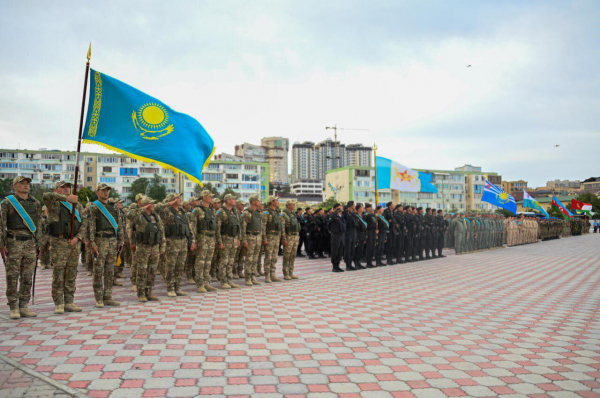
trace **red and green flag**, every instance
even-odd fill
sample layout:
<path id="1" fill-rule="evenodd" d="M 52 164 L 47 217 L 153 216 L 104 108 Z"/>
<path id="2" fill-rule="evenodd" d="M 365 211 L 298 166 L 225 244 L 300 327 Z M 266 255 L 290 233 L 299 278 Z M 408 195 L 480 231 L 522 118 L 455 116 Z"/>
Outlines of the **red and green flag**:
<path id="1" fill-rule="evenodd" d="M 591 214 L 592 206 L 591 204 L 582 202 L 575 199 L 572 199 L 572 203 L 571 208 L 572 212 L 577 210 L 587 214 Z"/>
<path id="2" fill-rule="evenodd" d="M 572 215 L 570 211 L 555 197 L 553 197 L 552 200 L 552 207 L 558 209 L 564 219 L 571 219 Z"/>

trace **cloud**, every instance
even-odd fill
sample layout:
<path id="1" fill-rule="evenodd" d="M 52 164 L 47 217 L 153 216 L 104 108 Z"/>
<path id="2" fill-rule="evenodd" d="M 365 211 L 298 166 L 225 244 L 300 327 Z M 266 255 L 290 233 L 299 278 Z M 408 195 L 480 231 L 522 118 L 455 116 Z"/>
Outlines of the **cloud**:
<path id="1" fill-rule="evenodd" d="M 597 2 L 438 2 L 356 1 L 304 2 L 282 1 L 161 2 L 150 1 L 106 3 L 61 2 L 50 7 L 42 2 L 14 2 L 6 5 L 0 19 L 0 35 L 8 40 L 0 57 L 0 135 L 5 147 L 73 149 L 76 143 L 85 54 L 89 40 L 93 42 L 92 67 L 128 83 L 197 118 L 214 137 L 220 151 L 233 152 L 234 145 L 247 141 L 258 143 L 261 136 L 282 135 L 293 141 L 321 141 L 332 134 L 324 126 L 367 128 L 369 133 L 349 130 L 339 131 L 342 142 L 380 145 L 382 155 L 419 168 L 450 169 L 468 162 L 502 174 L 505 179 L 525 179 L 538 186 L 553 178 L 582 179 L 600 172 L 589 163 L 600 143 L 600 70 L 596 66 L 600 60 L 598 21 L 600 8 Z"/>

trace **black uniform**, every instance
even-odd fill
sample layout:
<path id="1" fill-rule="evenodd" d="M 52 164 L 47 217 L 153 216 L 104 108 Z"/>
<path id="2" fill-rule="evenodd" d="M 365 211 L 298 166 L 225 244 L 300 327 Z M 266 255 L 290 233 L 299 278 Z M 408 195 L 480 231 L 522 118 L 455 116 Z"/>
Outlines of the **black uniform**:
<path id="1" fill-rule="evenodd" d="M 360 269 L 364 268 L 359 261 L 363 259 L 365 252 L 365 248 L 367 229 L 367 224 L 357 213 L 353 213 L 354 217 L 356 218 L 357 226 L 356 232 L 357 230 L 356 248 L 355 252 L 354 259 L 355 268 Z"/>
<path id="2" fill-rule="evenodd" d="M 315 255 L 317 240 L 317 226 L 316 221 L 313 215 L 306 213 L 304 215 L 304 223 L 306 230 L 306 251 L 309 258 L 314 259 L 316 258 Z"/>
<path id="3" fill-rule="evenodd" d="M 384 255 L 385 245 L 386 239 L 388 232 L 389 228 L 389 224 L 382 215 L 377 215 L 378 231 L 379 231 L 377 240 L 378 242 L 378 247 L 377 251 L 376 262 L 378 266 L 386 266 L 382 263 L 382 259 Z"/>
<path id="4" fill-rule="evenodd" d="M 438 236 L 437 237 L 437 257 L 445 257 L 442 253 L 445 242 L 445 234 L 448 228 L 448 223 L 443 216 L 439 215 L 435 217 L 438 225 L 437 232 Z"/>
<path id="5" fill-rule="evenodd" d="M 394 214 L 395 241 L 395 262 L 401 264 L 405 262 L 402 258 L 404 251 L 405 230 L 406 226 L 405 225 L 404 214 L 397 210 Z"/>
<path id="6" fill-rule="evenodd" d="M 344 245 L 344 234 L 346 230 L 346 226 L 344 218 L 341 212 L 337 212 L 332 215 L 330 223 L 329 228 L 331 235 L 331 260 L 333 267 L 333 272 L 338 272 L 342 271 L 339 266 L 340 262 L 341 262 Z"/>
<path id="7" fill-rule="evenodd" d="M 302 254 L 302 250 L 301 250 L 303 243 L 305 246 L 305 250 L 306 248 L 306 232 L 304 220 L 302 216 L 298 215 L 296 216 L 297 220 L 300 226 L 299 239 L 299 241 L 297 249 L 297 256 L 303 256 Z"/>
<path id="8" fill-rule="evenodd" d="M 413 261 L 417 260 L 423 260 L 422 236 L 423 235 L 422 216 L 417 214 L 413 215 L 414 219 L 413 243 Z"/>
<path id="9" fill-rule="evenodd" d="M 372 268 L 374 267 L 372 263 L 376 248 L 376 241 L 377 221 L 375 213 L 368 213 L 368 212 L 364 214 L 363 218 L 367 226 L 366 239 L 366 248 L 365 246 L 366 254 L 366 264 L 367 268 Z"/>
<path id="10" fill-rule="evenodd" d="M 316 248 L 315 255 L 319 258 L 325 258 L 323 253 L 325 248 L 325 240 L 327 228 L 327 223 L 325 217 L 321 215 L 314 216 L 317 227 L 316 236 L 316 245 L 315 250 Z"/>
<path id="11" fill-rule="evenodd" d="M 393 260 L 392 258 L 395 251 L 395 247 L 394 224 L 394 219 L 393 212 L 388 208 L 386 208 L 383 213 L 383 216 L 388 223 L 388 235 L 387 240 L 385 244 L 385 256 L 387 260 L 387 264 L 392 264 Z"/>
<path id="12" fill-rule="evenodd" d="M 346 230 L 344 236 L 344 261 L 346 265 L 346 270 L 354 270 L 353 264 L 356 246 L 357 238 L 357 226 L 358 221 L 350 210 L 346 209 L 343 213 L 344 221 L 346 225 Z"/>
<path id="13" fill-rule="evenodd" d="M 406 262 L 412 262 L 414 253 L 413 252 L 413 243 L 414 239 L 413 239 L 415 227 L 414 216 L 411 214 L 405 214 L 404 218 L 405 222 L 405 226 L 406 234 L 404 240 L 404 256 Z"/>
<path id="14" fill-rule="evenodd" d="M 434 245 L 435 247 L 434 240 L 434 236 L 436 236 L 436 224 L 434 223 L 434 219 L 432 215 L 428 214 L 424 216 L 426 228 L 425 241 L 425 255 L 427 260 L 433 257 Z"/>

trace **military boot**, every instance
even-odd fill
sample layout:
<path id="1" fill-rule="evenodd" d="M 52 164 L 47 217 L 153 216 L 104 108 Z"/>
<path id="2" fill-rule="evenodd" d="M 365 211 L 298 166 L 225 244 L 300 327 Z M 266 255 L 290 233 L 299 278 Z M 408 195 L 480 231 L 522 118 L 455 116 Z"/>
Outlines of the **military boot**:
<path id="1" fill-rule="evenodd" d="M 294 280 L 300 279 L 298 278 L 300 277 L 293 275 L 295 274 L 291 274 L 290 277 Z"/>
<path id="2" fill-rule="evenodd" d="M 248 286 L 253 286 L 253 285 L 252 281 L 250 277 L 246 277 L 245 280 L 245 285 Z"/>
<path id="3" fill-rule="evenodd" d="M 137 292 L 137 285 L 134 284 L 132 288 L 133 291 L 136 292 Z"/>
<path id="4" fill-rule="evenodd" d="M 109 306 L 120 306 L 120 302 L 116 301 L 111 298 L 107 299 L 104 299 L 104 305 Z"/>
<path id="5" fill-rule="evenodd" d="M 229 280 L 228 283 L 231 288 L 239 288 L 239 285 L 235 284 L 232 280 Z"/>
<path id="6" fill-rule="evenodd" d="M 23 317 L 27 318 L 32 317 L 37 317 L 37 313 L 36 313 L 32 311 L 26 307 L 21 307 L 19 311 L 20 311 L 20 316 Z"/>
<path id="7" fill-rule="evenodd" d="M 146 295 L 147 300 L 150 301 L 160 301 L 160 299 L 156 296 L 151 293 L 153 292 L 148 292 Z"/>
<path id="8" fill-rule="evenodd" d="M 270 274 L 266 274 L 265 277 L 265 283 L 272 283 L 271 277 Z"/>
<path id="9" fill-rule="evenodd" d="M 292 280 L 292 277 L 288 275 L 285 275 L 284 278 L 284 280 Z"/>
<path id="10" fill-rule="evenodd" d="M 78 307 L 74 304 L 72 303 L 68 303 L 70 304 L 66 304 L 64 307 L 65 312 L 81 312 L 82 310 L 82 308 Z"/>
<path id="11" fill-rule="evenodd" d="M 10 315 L 10 319 L 20 319 L 21 315 L 20 316 L 20 312 L 18 308 L 14 308 L 16 309 L 11 309 Z"/>
<path id="12" fill-rule="evenodd" d="M 189 295 L 187 293 L 180 290 L 178 290 L 174 293 L 178 296 L 185 296 Z"/>
<path id="13" fill-rule="evenodd" d="M 227 290 L 231 289 L 231 287 L 227 282 L 223 282 L 222 284 L 221 282 L 221 289 L 223 289 Z"/>
<path id="14" fill-rule="evenodd" d="M 144 295 L 138 295 L 138 301 L 141 302 L 147 302 L 148 300 L 146 296 Z"/>
<path id="15" fill-rule="evenodd" d="M 276 273 L 275 272 L 271 272 L 271 281 L 274 282 L 282 282 L 282 280 L 276 277 Z"/>
<path id="16" fill-rule="evenodd" d="M 255 276 L 250 276 L 252 277 L 249 277 L 253 285 L 260 285 L 261 283 L 257 280 Z"/>
<path id="17" fill-rule="evenodd" d="M 95 305 L 96 308 L 104 308 L 104 304 L 102 300 L 96 300 Z"/>
<path id="18" fill-rule="evenodd" d="M 219 290 L 208 283 L 207 282 L 204 286 L 207 292 L 211 292 Z"/>
<path id="19" fill-rule="evenodd" d="M 113 282 L 113 286 L 123 286 L 123 284 L 119 281 L 116 279 Z"/>
<path id="20" fill-rule="evenodd" d="M 194 284 L 196 283 L 194 279 L 192 278 L 188 278 L 188 283 L 190 284 Z"/>
<path id="21" fill-rule="evenodd" d="M 197 287 L 197 293 L 207 293 L 207 291 L 204 286 L 199 286 L 201 287 Z"/>
<path id="22" fill-rule="evenodd" d="M 233 279 L 238 279 L 239 276 L 238 275 L 237 269 L 234 268 L 232 272 L 232 275 Z"/>
<path id="23" fill-rule="evenodd" d="M 63 314 L 65 312 L 63 303 L 58 305 L 57 304 L 54 312 L 56 314 Z"/>
<path id="24" fill-rule="evenodd" d="M 238 268 L 238 274 L 239 278 L 245 279 L 245 275 L 244 270 L 242 265 L 240 264 Z"/>
<path id="25" fill-rule="evenodd" d="M 170 297 L 177 297 L 177 295 L 175 291 L 168 291 L 167 296 Z"/>

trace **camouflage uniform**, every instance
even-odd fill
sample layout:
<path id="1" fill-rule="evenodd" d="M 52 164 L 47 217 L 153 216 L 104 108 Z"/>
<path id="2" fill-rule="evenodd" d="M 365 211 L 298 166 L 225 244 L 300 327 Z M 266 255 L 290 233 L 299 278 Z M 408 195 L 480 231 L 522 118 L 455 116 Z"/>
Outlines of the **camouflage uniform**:
<path id="1" fill-rule="evenodd" d="M 166 248 L 166 240 L 160 217 L 156 212 L 152 212 L 149 216 L 144 209 L 140 209 L 133 220 L 137 232 L 135 238 L 136 246 L 135 261 L 137 268 L 137 274 L 136 278 L 137 286 L 137 296 L 143 301 L 155 299 L 152 294 L 160 253 L 164 253 Z M 147 198 L 143 198 L 142 204 L 146 201 L 150 203 L 154 202 Z"/>
<path id="2" fill-rule="evenodd" d="M 5 263 L 6 273 L 6 294 L 11 311 L 19 309 L 23 310 L 27 308 L 31 295 L 32 279 L 35 268 L 37 264 L 36 239 L 25 225 L 8 199 L 4 199 L 0 206 L 0 247 L 8 249 L 8 255 Z M 22 199 L 16 195 L 13 195 L 25 209 L 31 218 L 36 227 L 36 236 L 40 232 L 39 225 L 42 211 L 40 203 L 34 198 L 30 196 L 26 199 Z M 16 177 L 12 182 L 16 181 L 21 177 Z"/>
<path id="3" fill-rule="evenodd" d="M 232 286 L 232 269 L 234 259 L 235 251 L 239 243 L 241 233 L 240 222 L 240 218 L 234 207 L 230 210 L 225 205 L 216 213 L 216 245 L 223 245 L 220 255 L 221 256 L 218 267 L 218 279 L 223 287 Z M 233 286 L 238 286 L 234 284 Z"/>
<path id="4" fill-rule="evenodd" d="M 54 265 L 52 283 L 52 296 L 55 306 L 73 304 L 76 289 L 77 267 L 79 260 L 80 250 L 80 246 L 79 242 L 72 246 L 68 243 L 71 237 L 71 217 L 72 211 L 63 204 L 66 200 L 68 196 L 55 192 L 46 192 L 43 196 L 43 201 L 46 207 L 48 216 L 48 223 L 47 234 L 51 247 L 51 256 L 54 260 Z M 77 203 L 75 207 L 79 215 L 80 222 L 75 218 L 75 237 L 82 241 L 85 237 L 86 223 L 87 219 L 83 217 L 83 208 Z"/>
<path id="5" fill-rule="evenodd" d="M 124 266 L 124 257 L 125 248 L 128 246 L 129 242 L 127 235 L 127 230 L 126 215 L 123 209 L 118 208 L 117 203 L 122 203 L 121 199 L 109 199 L 109 202 L 114 204 L 119 220 L 120 224 L 123 229 L 124 244 L 120 252 L 117 252 L 118 256 L 116 262 L 119 262 L 119 256 L 121 260 L 118 266 L 115 262 L 115 267 L 113 279 L 113 285 L 123 286 L 119 281 L 115 282 L 118 276 L 122 275 L 123 270 Z"/>
<path id="6" fill-rule="evenodd" d="M 49 269 L 51 266 L 50 243 L 49 237 L 46 232 L 48 223 L 47 222 L 47 215 L 46 206 L 42 206 L 42 213 L 40 221 L 40 233 L 39 237 L 38 242 L 40 249 L 40 263 L 44 269 Z"/>
<path id="7" fill-rule="evenodd" d="M 191 250 L 191 239 L 188 239 L 188 246 L 185 263 L 185 275 L 190 283 L 193 279 L 195 281 L 194 275 L 195 271 L 195 264 L 196 252 Z M 192 213 L 193 209 L 191 207 L 186 213 L 187 220 L 191 228 L 193 225 L 193 217 Z M 198 243 L 197 239 L 195 243 Z"/>
<path id="8" fill-rule="evenodd" d="M 281 215 L 281 219 L 284 226 L 285 236 L 285 241 L 287 241 L 287 246 L 284 246 L 283 263 L 283 269 L 284 279 L 288 280 L 293 279 L 298 279 L 298 277 L 294 275 L 294 266 L 299 239 L 300 225 L 297 218 L 293 213 L 286 209 L 285 209 Z"/>
<path id="9" fill-rule="evenodd" d="M 262 232 L 263 240 L 267 242 L 265 250 L 264 270 L 266 283 L 282 281 L 276 277 L 276 265 L 278 257 L 278 252 L 280 240 L 284 237 L 283 232 L 283 226 L 281 221 L 280 212 L 276 209 L 267 208 L 264 212 L 267 221 L 264 223 Z M 271 197 L 268 202 L 270 203 L 277 198 Z"/>
<path id="10" fill-rule="evenodd" d="M 248 285 L 260 284 L 256 278 L 258 276 L 257 269 L 257 264 L 259 260 L 259 256 L 262 245 L 262 214 L 259 209 L 253 210 L 249 208 L 245 210 L 242 216 L 242 222 L 241 245 L 248 245 L 245 249 L 246 254 L 243 260 L 244 272 L 246 283 Z M 252 200 L 258 200 L 257 196 L 249 199 Z"/>
<path id="11" fill-rule="evenodd" d="M 84 251 L 82 259 L 83 264 L 85 268 L 88 272 L 88 275 L 91 275 L 93 270 L 93 262 L 94 258 L 92 249 L 90 244 L 89 233 L 89 225 L 85 232 L 85 240 L 86 244 L 84 248 Z M 90 208 L 89 203 L 84 210 L 84 218 L 89 219 L 90 215 L 89 214 Z"/>
<path id="12" fill-rule="evenodd" d="M 117 210 L 113 205 L 107 202 L 104 206 L 117 223 L 117 232 L 112 226 L 99 208 L 92 203 L 88 203 L 87 207 L 88 219 L 87 223 L 88 227 L 88 238 L 90 242 L 90 253 L 94 247 L 98 247 L 98 255 L 94 258 L 93 267 L 93 286 L 95 299 L 98 306 L 103 306 L 103 301 L 112 301 L 112 291 L 115 265 L 118 247 L 122 245 L 124 240 L 123 233 L 123 228 L 120 224 L 120 218 L 118 217 Z M 96 190 L 107 188 L 106 184 L 99 184 Z"/>
<path id="13" fill-rule="evenodd" d="M 156 208 L 161 220 L 166 241 L 166 250 L 164 250 L 166 261 L 166 279 L 165 279 L 167 290 L 170 296 L 177 295 L 187 295 L 181 289 L 181 278 L 184 270 L 188 247 L 188 238 L 191 234 L 191 227 L 185 212 L 181 207 L 176 211 L 174 207 L 164 204 Z M 169 194 L 164 202 L 171 202 L 181 195 Z M 196 242 L 192 235 L 192 245 Z"/>
<path id="14" fill-rule="evenodd" d="M 135 243 L 135 227 L 134 220 L 138 214 L 140 210 L 137 203 L 132 203 L 129 208 L 126 214 L 126 228 L 127 236 L 126 240 L 129 240 L 130 244 Z M 138 286 L 136 282 L 137 271 L 137 267 L 135 251 L 131 250 L 130 280 L 134 287 Z"/>
<path id="15" fill-rule="evenodd" d="M 215 250 L 215 244 L 216 226 L 215 213 L 212 207 L 206 207 L 202 204 L 193 210 L 192 215 L 192 231 L 195 236 L 197 244 L 197 251 L 195 257 L 195 281 L 199 292 L 215 290 L 210 286 L 211 278 L 210 274 L 211 268 L 211 264 Z"/>

